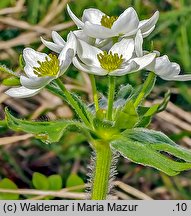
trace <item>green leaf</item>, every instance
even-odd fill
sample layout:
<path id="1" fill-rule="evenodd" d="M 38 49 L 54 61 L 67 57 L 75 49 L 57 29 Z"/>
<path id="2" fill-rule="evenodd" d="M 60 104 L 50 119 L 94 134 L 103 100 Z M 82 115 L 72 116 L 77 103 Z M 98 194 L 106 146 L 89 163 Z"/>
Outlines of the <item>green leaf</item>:
<path id="1" fill-rule="evenodd" d="M 48 178 L 44 175 L 40 173 L 36 172 L 33 174 L 32 181 L 32 182 L 35 188 L 41 190 L 48 190 L 49 188 L 49 183 Z"/>
<path id="2" fill-rule="evenodd" d="M 134 90 L 132 86 L 129 84 L 128 84 L 124 86 L 122 85 L 119 90 L 116 96 L 117 101 L 119 99 L 128 99 L 132 94 Z"/>
<path id="3" fill-rule="evenodd" d="M 11 189 L 16 190 L 18 189 L 16 184 L 9 179 L 8 178 L 4 178 L 4 179 L 0 181 L 0 188 L 3 189 Z M 0 200 L 18 200 L 19 198 L 19 194 L 4 193 L 0 193 Z"/>
<path id="4" fill-rule="evenodd" d="M 1 65 L 0 66 L 0 72 L 6 73 L 13 76 L 18 77 L 20 76 L 14 72 L 6 67 L 7 66 Z"/>
<path id="5" fill-rule="evenodd" d="M 160 104 L 156 104 L 150 107 L 145 107 L 139 106 L 137 111 L 139 115 L 140 119 L 137 123 L 136 126 L 137 127 L 147 127 L 150 123 L 152 119 L 153 116 L 157 113 L 161 112 L 166 109 L 166 107 L 170 99 L 170 91 L 168 91 L 165 95 L 164 99 L 163 100 Z"/>
<path id="6" fill-rule="evenodd" d="M 124 129 L 131 128 L 136 124 L 139 119 L 138 115 L 134 106 L 133 102 L 131 100 L 129 101 L 128 102 L 123 109 L 118 109 L 118 110 L 115 117 L 115 127 L 119 129 Z"/>
<path id="7" fill-rule="evenodd" d="M 19 65 L 23 70 L 26 64 L 22 54 L 20 54 L 19 57 Z"/>
<path id="8" fill-rule="evenodd" d="M 83 113 L 86 117 L 91 123 L 92 118 L 93 120 L 93 115 L 88 108 L 88 107 L 76 94 L 72 93 L 72 96 L 75 101 L 76 101 Z"/>
<path id="9" fill-rule="evenodd" d="M 53 175 L 52 175 L 48 177 L 49 187 L 50 190 L 58 190 L 62 189 L 62 179 L 60 175 L 55 175 L 57 174 Z"/>
<path id="10" fill-rule="evenodd" d="M 134 89 L 130 84 L 126 84 L 128 85 L 122 86 L 121 87 L 118 92 L 115 98 L 114 107 L 119 108 L 117 107 L 122 107 L 126 102 L 127 104 L 127 102 L 133 94 L 134 93 Z"/>
<path id="11" fill-rule="evenodd" d="M 125 157 L 134 162 L 140 164 L 147 166 L 150 166 L 162 171 L 167 174 L 171 176 L 175 175 L 185 170 L 191 169 L 191 151 L 188 150 L 180 146 L 175 143 L 163 133 L 155 131 L 142 128 L 135 128 L 133 129 L 129 129 L 123 132 L 121 136 L 117 139 L 111 142 L 111 146 Z M 172 155 L 174 157 L 170 157 L 168 154 Z"/>
<path id="12" fill-rule="evenodd" d="M 156 80 L 156 75 L 152 72 L 150 72 L 147 78 L 143 84 L 139 87 L 137 88 L 132 97 L 132 98 L 134 101 L 135 108 L 136 107 L 138 107 L 142 102 L 151 92 L 154 87 Z"/>
<path id="13" fill-rule="evenodd" d="M 156 104 L 154 105 L 149 108 L 145 107 L 141 107 L 143 112 L 143 108 L 145 108 L 145 111 L 144 109 L 145 113 L 144 114 L 139 112 L 139 114 L 140 120 L 137 122 L 136 127 L 146 127 L 150 124 L 151 120 L 154 115 L 155 114 L 157 113 L 160 105 L 158 104 Z"/>
<path id="14" fill-rule="evenodd" d="M 70 175 L 67 180 L 66 183 L 66 187 L 72 187 L 82 185 L 84 185 L 84 182 L 78 175 L 74 174 L 70 174 Z M 83 190 L 84 189 L 80 189 L 76 190 L 73 191 L 77 192 L 82 192 Z"/>
<path id="15" fill-rule="evenodd" d="M 71 127 L 79 129 L 80 127 L 81 131 L 86 130 L 86 127 L 82 124 L 79 122 L 62 120 L 58 121 L 41 122 L 37 122 L 24 120 L 19 119 L 15 117 L 9 113 L 8 109 L 6 109 L 6 118 L 9 129 L 10 128 L 17 131 L 24 131 L 28 133 L 34 134 L 37 138 L 42 140 L 42 141 L 51 143 L 54 142 L 58 142 L 62 137 L 65 131 L 70 129 Z"/>
<path id="16" fill-rule="evenodd" d="M 170 90 L 168 90 L 165 94 L 163 101 L 161 102 L 157 111 L 157 112 L 161 112 L 165 110 L 170 99 Z"/>
<path id="17" fill-rule="evenodd" d="M 20 79 L 16 77 L 10 77 L 5 79 L 2 81 L 2 83 L 3 85 L 8 86 L 19 86 L 20 84 Z"/>

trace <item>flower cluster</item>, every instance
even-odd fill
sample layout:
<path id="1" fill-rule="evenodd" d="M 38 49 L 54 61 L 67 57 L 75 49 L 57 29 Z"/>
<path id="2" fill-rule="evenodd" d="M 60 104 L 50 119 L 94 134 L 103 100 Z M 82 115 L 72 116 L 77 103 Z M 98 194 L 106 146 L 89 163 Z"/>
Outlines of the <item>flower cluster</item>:
<path id="1" fill-rule="evenodd" d="M 143 38 L 147 37 L 154 29 L 160 13 L 156 11 L 151 18 L 140 21 L 136 12 L 132 7 L 127 8 L 120 16 L 109 16 L 97 9 L 87 9 L 83 11 L 82 19 L 78 19 L 68 6 L 66 7 L 71 18 L 77 26 L 78 30 L 69 33 L 66 41 L 55 31 L 52 32 L 52 38 L 53 42 L 47 41 L 41 37 L 41 42 L 56 54 L 47 54 L 38 52 L 30 48 L 25 48 L 23 52 L 23 58 L 25 62 L 24 73 L 20 75 L 20 80 L 21 86 L 12 88 L 6 91 L 7 94 L 13 97 L 18 97 L 23 98 L 32 96 L 38 93 L 39 91 L 53 80 L 56 79 L 65 73 L 72 62 L 77 69 L 91 74 L 103 76 L 120 76 L 124 75 L 145 69 L 153 72 L 164 80 L 181 80 L 179 81 L 191 80 L 191 75 L 180 75 L 180 66 L 176 63 L 170 61 L 166 55 L 162 56 L 161 57 L 158 51 L 151 51 L 151 52 L 143 50 Z"/>

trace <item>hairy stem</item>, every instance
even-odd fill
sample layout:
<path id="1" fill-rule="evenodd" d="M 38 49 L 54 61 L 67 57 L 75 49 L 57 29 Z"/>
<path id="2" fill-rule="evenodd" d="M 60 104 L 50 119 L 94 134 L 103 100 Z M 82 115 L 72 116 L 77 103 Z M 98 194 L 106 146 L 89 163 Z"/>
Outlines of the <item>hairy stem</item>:
<path id="1" fill-rule="evenodd" d="M 99 109 L 99 107 L 98 96 L 96 87 L 95 76 L 91 74 L 90 74 L 90 79 L 92 87 L 93 95 L 94 102 L 96 113 Z"/>
<path id="2" fill-rule="evenodd" d="M 143 99 L 145 96 L 147 92 L 147 90 L 149 86 L 153 81 L 156 77 L 155 73 L 151 72 L 150 72 L 148 76 L 143 85 L 142 89 L 137 98 L 135 101 L 134 106 L 137 107 Z"/>
<path id="3" fill-rule="evenodd" d="M 95 172 L 93 176 L 93 183 L 91 196 L 91 200 L 105 200 L 107 197 L 108 192 L 109 188 L 109 184 L 110 172 L 112 161 L 112 152 L 110 147 L 108 143 L 99 141 L 99 142 L 96 143 L 95 148 L 96 157 L 95 168 Z"/>
<path id="4" fill-rule="evenodd" d="M 112 120 L 113 103 L 114 102 L 115 86 L 115 77 L 109 76 L 109 88 L 108 99 L 108 103 L 107 118 L 108 120 Z"/>

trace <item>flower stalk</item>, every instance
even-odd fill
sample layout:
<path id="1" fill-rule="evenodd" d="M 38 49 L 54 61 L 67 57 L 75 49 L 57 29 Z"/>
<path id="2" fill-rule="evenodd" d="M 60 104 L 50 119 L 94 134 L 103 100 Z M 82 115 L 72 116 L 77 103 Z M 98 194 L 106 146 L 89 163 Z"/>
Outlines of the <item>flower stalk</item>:
<path id="1" fill-rule="evenodd" d="M 143 85 L 142 89 L 140 93 L 135 101 L 134 106 L 137 107 L 138 107 L 138 106 L 145 96 L 147 90 L 149 86 L 150 85 L 151 85 L 156 77 L 155 73 L 151 72 L 150 72 L 148 76 Z"/>
<path id="2" fill-rule="evenodd" d="M 67 100 L 67 101 L 73 108 L 79 116 L 84 123 L 88 126 L 91 127 L 91 125 L 87 118 L 85 116 L 80 108 L 76 102 L 73 98 L 69 91 L 67 90 L 60 79 L 59 78 L 55 80 L 60 89 L 64 92 L 63 93 L 65 96 Z"/>
<path id="3" fill-rule="evenodd" d="M 110 76 L 109 79 L 109 88 L 108 99 L 108 103 L 107 118 L 108 120 L 112 121 L 112 117 L 113 105 L 114 100 L 115 88 L 115 77 Z"/>
<path id="4" fill-rule="evenodd" d="M 96 86 L 95 77 L 94 75 L 90 74 L 89 78 L 90 76 L 90 79 L 92 88 L 93 96 L 94 103 L 96 112 L 99 110 L 99 106 L 98 97 Z"/>
<path id="5" fill-rule="evenodd" d="M 100 140 L 102 141 L 100 141 L 95 142 L 94 148 L 95 147 L 96 158 L 94 175 L 93 176 L 93 183 L 92 187 L 91 200 L 103 200 L 107 199 L 107 195 L 109 191 L 109 183 L 110 171 L 112 163 L 112 152 L 110 146 L 107 142 Z"/>

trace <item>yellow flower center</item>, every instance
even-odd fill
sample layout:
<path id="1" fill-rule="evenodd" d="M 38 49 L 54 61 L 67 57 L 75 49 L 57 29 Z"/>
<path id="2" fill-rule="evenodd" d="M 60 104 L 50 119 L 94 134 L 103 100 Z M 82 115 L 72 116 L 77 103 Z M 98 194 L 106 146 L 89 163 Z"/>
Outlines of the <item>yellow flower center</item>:
<path id="1" fill-rule="evenodd" d="M 37 61 L 37 62 L 39 65 L 39 67 L 33 67 L 34 71 L 34 72 L 38 77 L 49 76 L 56 76 L 58 73 L 60 68 L 59 65 L 59 61 L 56 55 L 50 54 L 49 55 L 50 59 L 47 58 L 49 57 L 45 57 L 45 61 L 43 62 Z"/>
<path id="2" fill-rule="evenodd" d="M 112 16 L 110 17 L 106 15 L 103 15 L 101 21 L 101 25 L 108 28 L 111 28 L 113 24 L 118 18 L 117 16 Z"/>
<path id="3" fill-rule="evenodd" d="M 121 65 L 123 61 L 122 55 L 119 56 L 117 53 L 114 53 L 114 54 L 110 51 L 108 54 L 107 51 L 104 51 L 104 52 L 97 55 L 97 57 L 99 61 L 102 68 L 110 72 L 111 71 L 115 70 L 119 68 L 120 68 Z"/>

